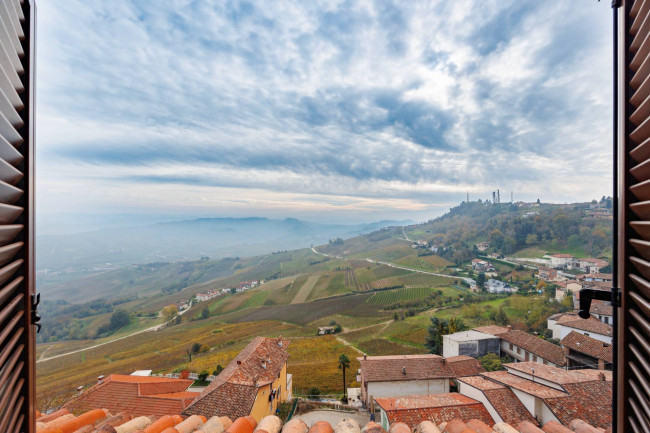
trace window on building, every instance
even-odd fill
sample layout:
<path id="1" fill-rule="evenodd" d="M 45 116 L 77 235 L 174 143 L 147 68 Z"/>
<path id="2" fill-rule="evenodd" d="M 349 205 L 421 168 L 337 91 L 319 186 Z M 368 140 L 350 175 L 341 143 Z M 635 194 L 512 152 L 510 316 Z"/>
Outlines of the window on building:
<path id="1" fill-rule="evenodd" d="M 513 344 L 509 344 L 509 350 L 511 350 L 512 352 L 513 348 Z"/>
<path id="2" fill-rule="evenodd" d="M 521 354 L 521 350 L 518 346 L 516 350 L 517 354 Z"/>

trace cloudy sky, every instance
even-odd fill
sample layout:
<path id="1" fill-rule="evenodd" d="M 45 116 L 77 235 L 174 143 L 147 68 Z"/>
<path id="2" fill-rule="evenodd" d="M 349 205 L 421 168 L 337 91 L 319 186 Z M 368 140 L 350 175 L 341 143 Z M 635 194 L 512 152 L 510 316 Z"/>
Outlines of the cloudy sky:
<path id="1" fill-rule="evenodd" d="M 367 221 L 389 218 L 422 220 L 441 213 L 470 194 L 470 199 L 489 198 L 492 190 L 501 189 L 503 202 L 514 191 L 515 200 L 582 201 L 610 193 L 611 76 L 611 11 L 608 2 L 551 0 L 349 1 L 68 0 L 39 3 L 37 84 L 38 210 L 42 225 L 53 226 L 67 214 L 79 214 L 105 221 L 123 215 L 168 216 L 291 216 L 314 220 Z"/>

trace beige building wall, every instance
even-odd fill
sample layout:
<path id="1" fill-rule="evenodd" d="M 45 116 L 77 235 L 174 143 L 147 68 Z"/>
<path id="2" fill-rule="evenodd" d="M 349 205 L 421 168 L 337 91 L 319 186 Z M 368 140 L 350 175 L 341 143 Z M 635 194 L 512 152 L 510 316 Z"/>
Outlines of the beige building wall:
<path id="1" fill-rule="evenodd" d="M 279 404 L 283 403 L 287 401 L 291 391 L 287 389 L 287 374 L 286 363 L 282 369 L 278 378 L 273 383 L 260 387 L 259 389 L 250 414 L 258 423 L 264 416 L 275 414 Z M 269 396 L 272 390 L 279 390 L 279 396 L 269 401 Z"/>

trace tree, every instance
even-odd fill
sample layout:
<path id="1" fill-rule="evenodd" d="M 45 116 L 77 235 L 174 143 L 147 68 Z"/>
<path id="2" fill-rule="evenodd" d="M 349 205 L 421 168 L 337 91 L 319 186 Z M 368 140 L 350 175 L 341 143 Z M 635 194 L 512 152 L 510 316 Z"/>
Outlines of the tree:
<path id="1" fill-rule="evenodd" d="M 481 271 L 482 272 L 479 272 L 476 280 L 477 284 L 477 287 L 482 290 L 485 286 L 486 278 L 485 273 Z"/>
<path id="2" fill-rule="evenodd" d="M 208 318 L 210 315 L 210 311 L 208 307 L 207 306 L 203 308 L 201 314 L 201 318 L 204 319 Z"/>
<path id="3" fill-rule="evenodd" d="M 178 309 L 176 305 L 170 304 L 163 308 L 162 313 L 166 320 L 167 321 L 169 321 L 178 315 Z"/>
<path id="4" fill-rule="evenodd" d="M 218 376 L 223 370 L 224 369 L 219 363 L 213 373 L 214 376 Z"/>
<path id="5" fill-rule="evenodd" d="M 198 374 L 198 377 L 199 381 L 204 382 L 205 382 L 208 376 L 209 376 L 209 372 L 207 370 L 203 370 Z"/>
<path id="6" fill-rule="evenodd" d="M 200 342 L 199 344 L 197 341 L 197 343 L 193 343 L 192 347 L 191 345 L 192 353 L 199 353 L 200 351 L 202 346 Z"/>
<path id="7" fill-rule="evenodd" d="M 428 335 L 426 339 L 425 346 L 429 349 L 430 353 L 441 354 L 442 348 L 443 335 L 450 334 L 450 333 L 462 331 L 468 329 L 462 319 L 453 317 L 449 320 L 442 320 L 435 316 L 431 318 L 431 323 L 428 328 Z"/>
<path id="8" fill-rule="evenodd" d="M 124 310 L 116 310 L 111 316 L 109 324 L 109 330 L 112 331 L 119 329 L 129 324 L 131 320 L 129 313 Z"/>
<path id="9" fill-rule="evenodd" d="M 482 366 L 486 371 L 492 371 L 503 370 L 502 364 L 508 361 L 504 358 L 500 358 L 494 353 L 489 353 L 482 357 L 478 358 L 478 359 Z"/>
<path id="10" fill-rule="evenodd" d="M 509 321 L 508 317 L 504 309 L 502 304 L 497 311 L 493 311 L 490 315 L 490 319 L 494 321 L 497 325 L 506 325 L 510 322 Z"/>
<path id="11" fill-rule="evenodd" d="M 191 362 L 192 360 L 192 355 L 193 351 L 192 350 L 192 346 L 188 346 L 190 347 L 186 347 L 186 353 L 188 357 L 188 362 Z"/>
<path id="12" fill-rule="evenodd" d="M 350 367 L 350 361 L 348 357 L 344 354 L 339 355 L 338 364 L 338 369 L 342 369 L 343 377 L 343 391 L 344 397 L 347 396 L 346 382 L 345 375 L 346 369 Z"/>
<path id="13" fill-rule="evenodd" d="M 309 393 L 308 397 L 315 397 L 313 398 L 320 396 L 321 392 L 319 388 L 317 387 L 311 387 L 308 392 Z"/>

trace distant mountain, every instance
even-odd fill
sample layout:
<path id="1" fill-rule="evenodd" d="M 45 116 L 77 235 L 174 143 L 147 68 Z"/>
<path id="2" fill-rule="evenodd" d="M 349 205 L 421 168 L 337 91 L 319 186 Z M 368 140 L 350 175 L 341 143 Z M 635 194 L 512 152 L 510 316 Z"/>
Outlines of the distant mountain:
<path id="1" fill-rule="evenodd" d="M 411 224 L 413 221 L 384 221 L 354 225 L 313 223 L 293 218 L 279 220 L 255 217 L 247 218 L 202 218 L 184 221 L 159 223 L 138 227 L 110 228 L 84 233 L 42 236 L 37 239 L 37 264 L 39 269 L 52 271 L 67 270 L 87 270 L 112 265 L 123 265 L 164 261 L 193 260 L 206 256 L 213 258 L 260 255 L 276 251 L 302 248 L 325 243 L 333 237 L 349 238 L 390 226 Z"/>

